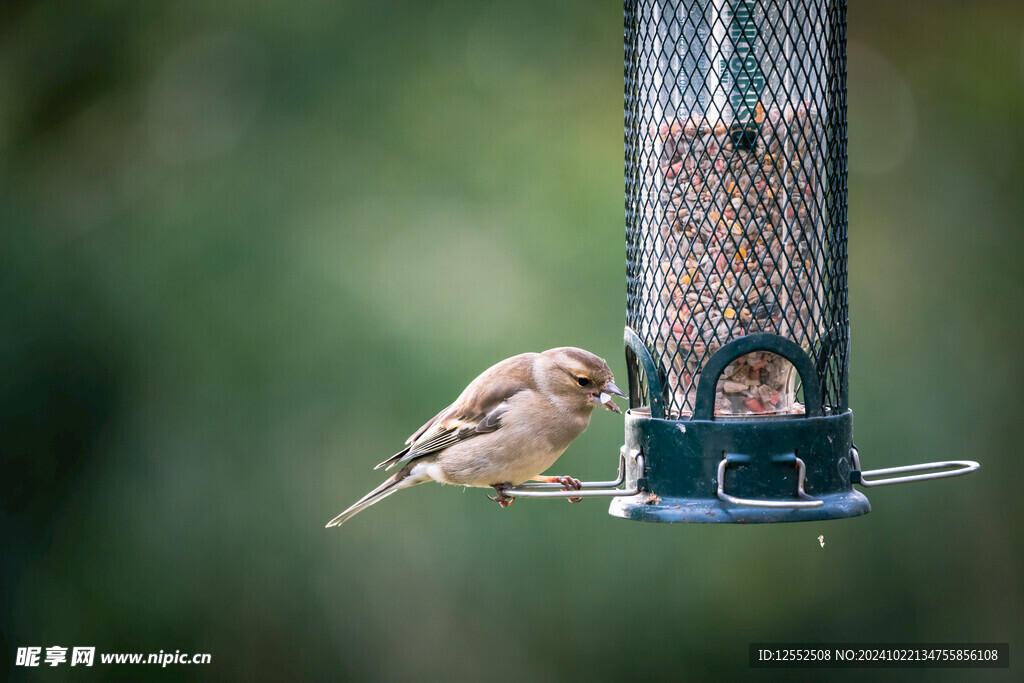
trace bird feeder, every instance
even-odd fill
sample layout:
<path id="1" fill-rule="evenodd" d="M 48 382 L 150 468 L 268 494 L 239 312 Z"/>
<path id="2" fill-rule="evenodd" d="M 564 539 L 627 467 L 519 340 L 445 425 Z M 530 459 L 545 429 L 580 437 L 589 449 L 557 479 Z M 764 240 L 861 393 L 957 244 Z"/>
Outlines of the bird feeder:
<path id="1" fill-rule="evenodd" d="M 849 326 L 847 294 L 846 0 L 625 0 L 625 205 L 627 244 L 627 323 L 625 338 L 630 400 L 618 477 L 610 482 L 583 482 L 581 491 L 561 492 L 558 484 L 533 484 L 507 489 L 509 495 L 527 497 L 612 496 L 611 515 L 639 521 L 752 523 L 823 520 L 856 516 L 871 511 L 867 498 L 852 486 L 870 487 L 962 475 L 980 467 L 973 461 L 949 461 L 863 471 L 853 440 L 853 422 L 849 404 Z"/>
<path id="2" fill-rule="evenodd" d="M 624 450 L 625 485 L 638 493 L 613 500 L 610 514 L 640 521 L 731 522 L 805 521 L 849 517 L 870 512 L 869 501 L 852 485 L 873 486 L 959 475 L 978 469 L 977 462 L 951 461 L 863 472 L 853 440 L 853 423 L 849 403 L 849 325 L 847 299 L 846 3 L 842 0 L 627 0 L 625 4 L 625 163 L 627 250 L 627 325 L 625 337 L 630 399 Z"/>

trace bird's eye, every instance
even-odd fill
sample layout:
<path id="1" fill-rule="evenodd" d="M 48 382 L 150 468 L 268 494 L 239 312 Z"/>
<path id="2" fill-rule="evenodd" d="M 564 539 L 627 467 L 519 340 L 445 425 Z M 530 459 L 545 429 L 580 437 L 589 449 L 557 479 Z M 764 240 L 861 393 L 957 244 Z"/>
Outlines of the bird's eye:
<path id="1" fill-rule="evenodd" d="M 577 383 L 582 387 L 584 387 L 589 386 L 591 382 L 588 378 L 584 377 L 578 377 L 577 379 Z"/>

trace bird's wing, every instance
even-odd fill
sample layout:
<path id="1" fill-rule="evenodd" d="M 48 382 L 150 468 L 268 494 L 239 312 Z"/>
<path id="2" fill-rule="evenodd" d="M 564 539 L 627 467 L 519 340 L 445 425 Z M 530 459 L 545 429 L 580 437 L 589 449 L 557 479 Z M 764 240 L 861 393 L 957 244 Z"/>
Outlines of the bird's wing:
<path id="1" fill-rule="evenodd" d="M 524 354 L 502 362 L 488 370 L 470 384 L 456 402 L 444 409 L 413 434 L 407 442 L 410 446 L 376 466 L 390 468 L 430 454 L 436 453 L 457 443 L 481 434 L 493 432 L 500 428 L 502 416 L 508 411 L 508 399 L 522 391 L 533 387 L 532 368 L 533 354 Z"/>
<path id="2" fill-rule="evenodd" d="M 453 407 L 449 405 L 438 413 L 432 418 L 419 428 L 419 429 L 406 439 L 405 444 L 410 445 L 426 432 L 431 426 L 449 410 Z"/>

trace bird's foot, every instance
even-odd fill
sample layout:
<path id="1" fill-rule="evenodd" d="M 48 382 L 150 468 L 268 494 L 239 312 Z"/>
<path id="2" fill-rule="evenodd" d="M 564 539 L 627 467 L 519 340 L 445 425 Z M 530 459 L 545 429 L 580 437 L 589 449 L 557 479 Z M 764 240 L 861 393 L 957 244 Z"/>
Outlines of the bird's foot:
<path id="1" fill-rule="evenodd" d="M 498 503 L 501 508 L 506 508 L 514 502 L 515 498 L 506 494 L 504 490 L 506 486 L 511 485 L 506 483 L 507 484 L 497 484 L 492 486 L 498 494 L 495 496 L 487 496 L 488 499 Z"/>
<path id="2" fill-rule="evenodd" d="M 581 490 L 581 481 L 570 476 L 540 476 L 533 479 L 539 481 L 547 483 L 560 483 L 565 491 L 576 490 Z M 572 503 L 577 503 L 582 501 L 582 497 L 571 497 L 567 500 Z"/>

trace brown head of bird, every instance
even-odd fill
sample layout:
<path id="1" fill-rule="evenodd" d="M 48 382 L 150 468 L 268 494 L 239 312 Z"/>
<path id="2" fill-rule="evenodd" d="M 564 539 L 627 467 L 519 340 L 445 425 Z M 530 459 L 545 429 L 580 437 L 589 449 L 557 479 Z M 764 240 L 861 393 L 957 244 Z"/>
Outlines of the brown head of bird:
<path id="1" fill-rule="evenodd" d="M 617 413 L 622 413 L 610 396 L 614 394 L 625 398 L 625 394 L 613 383 L 613 375 L 606 362 L 598 356 L 582 349 L 573 347 L 558 347 L 539 354 L 536 360 L 535 375 L 539 388 L 550 396 L 555 401 L 574 411 L 581 411 L 601 405 L 607 409 Z"/>

